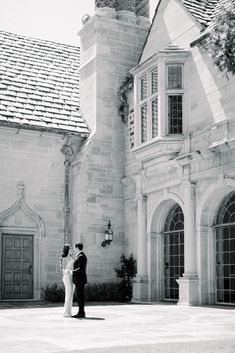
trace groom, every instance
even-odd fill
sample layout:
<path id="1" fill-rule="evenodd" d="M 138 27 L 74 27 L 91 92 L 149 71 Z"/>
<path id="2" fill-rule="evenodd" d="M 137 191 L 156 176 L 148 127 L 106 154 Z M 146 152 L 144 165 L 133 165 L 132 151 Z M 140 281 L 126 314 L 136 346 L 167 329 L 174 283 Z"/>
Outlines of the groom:
<path id="1" fill-rule="evenodd" d="M 84 307 L 85 303 L 84 294 L 84 288 L 87 281 L 86 269 L 87 263 L 87 258 L 83 251 L 83 245 L 82 243 L 78 243 L 74 245 L 75 257 L 74 263 L 73 278 L 73 283 L 75 284 L 75 288 L 78 305 L 79 310 L 77 314 L 72 317 L 76 318 L 85 318 L 85 314 Z"/>

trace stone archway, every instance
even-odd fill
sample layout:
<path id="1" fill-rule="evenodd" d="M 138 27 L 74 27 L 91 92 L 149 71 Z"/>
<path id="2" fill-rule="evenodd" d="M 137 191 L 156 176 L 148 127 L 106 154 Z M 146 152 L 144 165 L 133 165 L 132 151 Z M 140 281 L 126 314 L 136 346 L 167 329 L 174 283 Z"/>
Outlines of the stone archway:
<path id="1" fill-rule="evenodd" d="M 153 205 L 152 211 L 149 215 L 147 225 L 148 233 L 148 274 L 150 279 L 149 284 L 149 290 L 151 301 L 163 301 L 165 298 L 165 285 L 164 281 L 165 277 L 164 258 L 164 231 L 167 218 L 171 210 L 175 205 L 179 205 L 182 210 L 184 206 L 181 196 L 176 194 L 166 192 L 162 197 L 157 197 L 158 201 L 157 205 Z"/>
<path id="2" fill-rule="evenodd" d="M 42 237 L 45 237 L 45 226 L 41 217 L 29 207 L 25 201 L 24 194 L 24 186 L 23 182 L 19 182 L 17 186 L 18 190 L 18 196 L 16 202 L 9 208 L 0 213 L 0 230 L 1 260 L 0 262 L 2 265 L 0 269 L 2 281 L 2 295 L 0 299 L 40 299 L 40 285 Z"/>
<path id="3" fill-rule="evenodd" d="M 196 218 L 196 232 L 198 247 L 198 272 L 200 280 L 199 285 L 199 290 L 200 304 L 212 304 L 216 303 L 216 250 L 215 241 L 216 237 L 215 232 L 215 228 L 217 213 L 222 201 L 226 195 L 235 190 L 235 180 L 221 176 L 218 180 L 209 187 L 198 204 Z"/>

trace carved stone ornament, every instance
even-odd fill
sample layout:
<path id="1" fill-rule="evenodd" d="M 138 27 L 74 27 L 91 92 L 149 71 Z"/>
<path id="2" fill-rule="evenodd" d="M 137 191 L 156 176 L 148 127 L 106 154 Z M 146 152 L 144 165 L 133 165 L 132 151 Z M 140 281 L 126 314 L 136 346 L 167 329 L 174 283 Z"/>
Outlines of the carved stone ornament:
<path id="1" fill-rule="evenodd" d="M 45 226 L 43 221 L 42 218 L 27 205 L 24 198 L 24 183 L 20 180 L 17 186 L 18 190 L 18 197 L 15 203 L 9 208 L 0 213 L 0 226 L 6 218 L 15 214 L 19 209 L 23 210 L 24 213 L 35 222 L 37 226 L 39 231 L 40 235 L 44 237 L 45 235 Z"/>
<path id="2" fill-rule="evenodd" d="M 118 92 L 119 99 L 120 101 L 118 111 L 119 115 L 124 123 L 126 123 L 128 118 L 129 111 L 128 96 L 128 92 L 133 89 L 133 77 L 134 76 L 130 75 L 126 77 L 126 79 L 121 86 Z"/>
<path id="3" fill-rule="evenodd" d="M 61 150 L 61 152 L 65 155 L 65 159 L 67 160 L 71 160 L 72 157 L 74 153 L 73 150 L 72 146 L 71 146 L 67 144 L 65 144 Z"/>

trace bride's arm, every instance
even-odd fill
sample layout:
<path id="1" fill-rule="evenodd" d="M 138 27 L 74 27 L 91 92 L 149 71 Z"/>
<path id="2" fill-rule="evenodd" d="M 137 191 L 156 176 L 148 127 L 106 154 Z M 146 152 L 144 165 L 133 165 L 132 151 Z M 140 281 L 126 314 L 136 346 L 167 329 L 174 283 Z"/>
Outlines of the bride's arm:
<path id="1" fill-rule="evenodd" d="M 63 271 L 64 271 L 65 267 L 65 263 L 64 258 L 61 257 L 60 262 L 60 270 Z"/>

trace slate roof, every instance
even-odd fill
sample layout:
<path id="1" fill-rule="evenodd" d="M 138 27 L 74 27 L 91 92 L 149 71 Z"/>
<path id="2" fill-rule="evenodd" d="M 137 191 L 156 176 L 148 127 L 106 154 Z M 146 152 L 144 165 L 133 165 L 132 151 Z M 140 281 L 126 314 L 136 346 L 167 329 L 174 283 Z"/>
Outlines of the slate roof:
<path id="1" fill-rule="evenodd" d="M 180 0 L 183 4 L 185 7 L 198 22 L 204 26 L 207 27 L 213 24 L 213 20 L 221 11 L 223 7 L 228 8 L 235 6 L 235 0 Z"/>
<path id="2" fill-rule="evenodd" d="M 78 134 L 84 137 L 89 134 L 89 129 L 79 110 L 79 73 L 80 51 L 79 47 L 72 46 L 36 39 L 26 37 L 2 31 L 0 31 L 0 125 L 23 128 L 44 130 L 51 132 L 64 133 L 69 132 L 74 134 Z"/>

